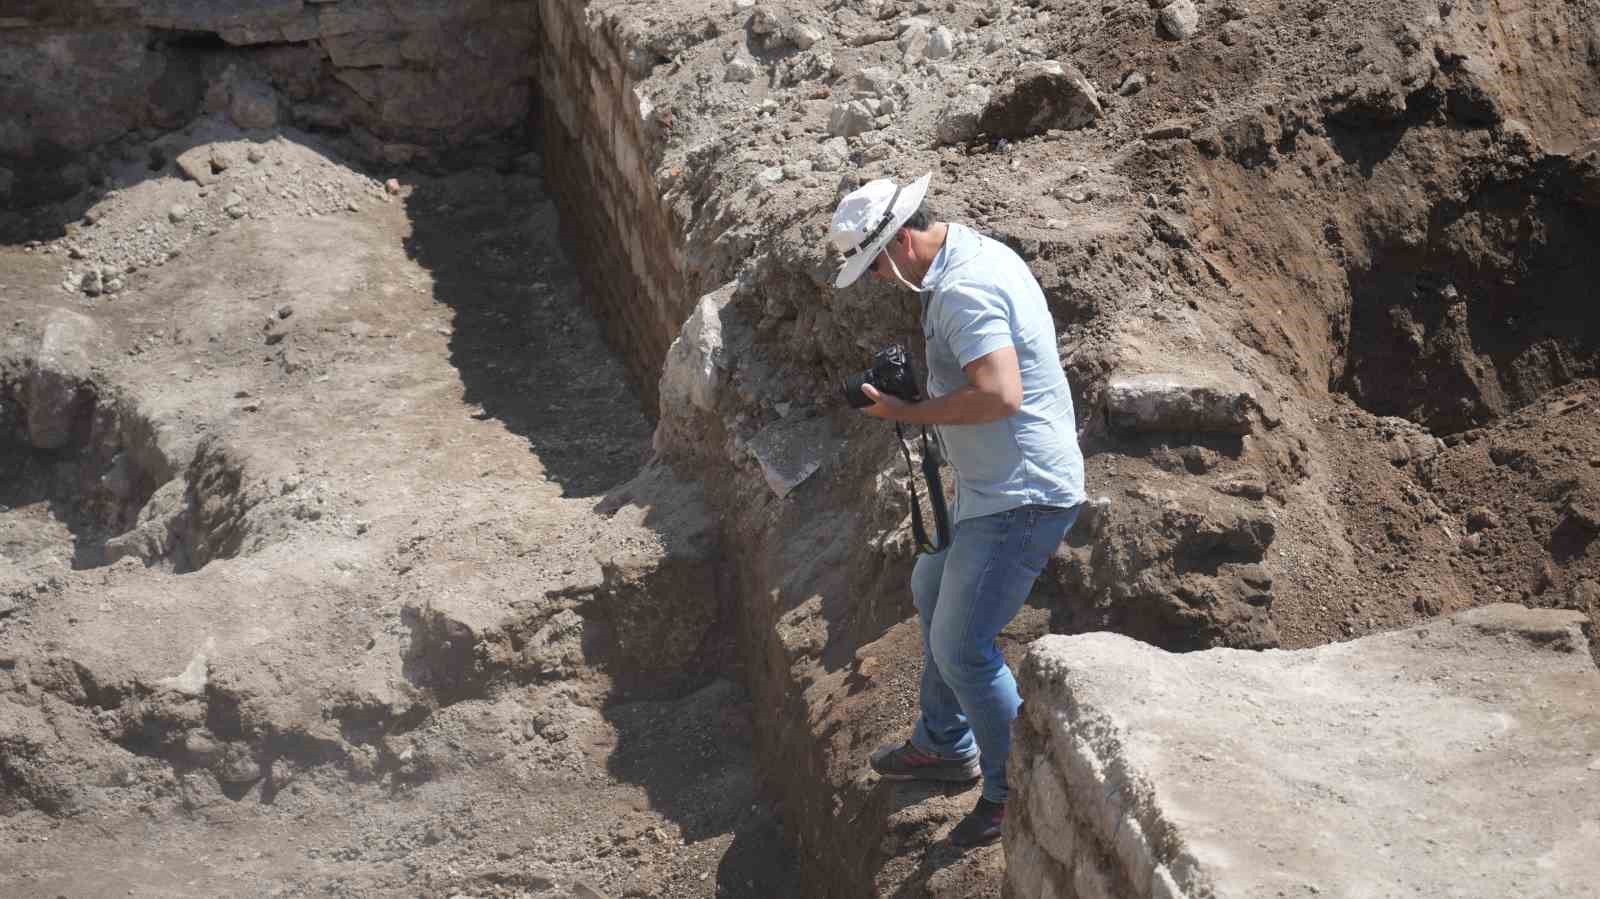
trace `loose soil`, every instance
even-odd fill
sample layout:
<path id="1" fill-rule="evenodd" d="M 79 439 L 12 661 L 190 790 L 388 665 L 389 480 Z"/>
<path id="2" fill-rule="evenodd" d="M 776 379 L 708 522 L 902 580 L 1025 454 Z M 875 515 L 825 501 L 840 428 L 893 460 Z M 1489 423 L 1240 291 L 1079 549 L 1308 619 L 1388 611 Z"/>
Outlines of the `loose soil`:
<path id="1" fill-rule="evenodd" d="M 438 895 L 795 896 L 779 813 L 756 795 L 749 754 L 751 711 L 739 685 L 709 674 L 666 693 L 617 691 L 597 661 L 522 683 L 501 683 L 437 708 L 412 685 L 404 607 L 421 593 L 493 579 L 502 595 L 539 597 L 550 583 L 592 566 L 606 491 L 635 476 L 648 455 L 651 424 L 589 317 L 559 242 L 554 209 L 537 179 L 483 171 L 409 179 L 396 195 L 317 148 L 288 137 L 269 142 L 260 163 L 244 162 L 248 142 L 217 142 L 240 163 L 212 189 L 128 169 L 84 224 L 46 245 L 0 248 L 0 275 L 12 344 L 25 346 L 57 309 L 92 315 L 107 354 L 95 360 L 95 381 L 146 416 L 164 448 L 205 446 L 226 459 L 248 501 L 232 550 L 178 575 L 170 558 L 99 560 L 81 549 L 102 544 L 72 492 L 95 453 L 83 445 L 49 453 L 8 442 L 0 471 L 0 549 L 10 598 L 0 619 L 0 711 L 37 710 L 39 725 L 83 738 L 69 750 L 44 732 L 7 747 L 0 821 L 0 893 L 17 896 Z M 57 658 L 79 659 L 79 678 L 176 676 L 209 646 L 209 713 L 186 729 L 157 714 L 138 722 L 118 692 L 148 689 L 125 680 L 86 693 L 49 675 Z M 142 240 L 153 243 L 121 292 L 92 299 L 58 285 L 77 268 L 68 246 L 100 259 Z M 250 213 L 235 219 L 219 204 L 232 192 L 247 193 Z M 218 689 L 238 700 L 237 722 L 218 721 Z M 231 746 L 245 746 L 244 774 L 229 776 Z M 330 197 L 320 212 L 303 201 L 316 190 Z M 168 220 L 175 204 L 191 209 L 182 223 Z"/>

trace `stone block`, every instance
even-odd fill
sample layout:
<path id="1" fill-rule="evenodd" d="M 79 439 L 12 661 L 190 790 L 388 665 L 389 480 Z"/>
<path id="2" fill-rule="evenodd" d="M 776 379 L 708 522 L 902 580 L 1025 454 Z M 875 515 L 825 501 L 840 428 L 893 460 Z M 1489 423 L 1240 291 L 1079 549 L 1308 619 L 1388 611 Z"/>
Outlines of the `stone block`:
<path id="1" fill-rule="evenodd" d="M 1079 839 L 1073 890 L 1086 897 L 1129 888 L 1135 895 L 1371 894 L 1396 890 L 1416 895 L 1580 895 L 1600 877 L 1600 855 L 1593 852 L 1600 787 L 1590 768 L 1600 759 L 1600 719 L 1593 713 L 1600 677 L 1587 651 L 1582 613 L 1501 605 L 1480 608 L 1422 626 L 1310 650 L 1253 652 L 1223 649 L 1175 655 L 1112 633 L 1045 637 L 1031 646 L 1019 673 L 1028 726 L 1046 731 L 1048 751 L 1068 770 L 1066 802 L 1094 823 L 1097 846 Z M 1013 771 L 1040 772 L 1039 766 L 1013 759 Z M 1096 870 L 1089 858 L 1113 859 L 1114 869 Z M 1040 792 L 1032 782 L 1012 785 L 1030 797 Z M 1044 752 L 1029 741 L 1018 741 L 1020 752 Z"/>
<path id="2" fill-rule="evenodd" d="M 688 406 L 706 413 L 715 411 L 718 395 L 726 377 L 727 360 L 723 339 L 721 313 L 732 300 L 736 285 L 732 282 L 701 298 L 668 351 L 659 386 L 662 418 L 688 415 Z"/>
<path id="3" fill-rule="evenodd" d="M 80 422 L 84 422 L 92 409 L 93 399 L 89 383 L 98 335 L 98 328 L 91 319 L 73 312 L 58 310 L 51 313 L 44 330 L 25 391 L 26 425 L 30 444 L 39 449 L 60 449 L 68 444 Z"/>
<path id="4" fill-rule="evenodd" d="M 1034 836 L 1040 846 L 1061 864 L 1068 867 L 1072 864 L 1077 848 L 1077 823 L 1074 819 L 1064 785 L 1047 756 L 1040 755 L 1033 766 L 1032 775 L 1021 792 L 1026 795 L 1029 822 L 1034 830 Z"/>
<path id="5" fill-rule="evenodd" d="M 1104 402 L 1109 421 L 1115 427 L 1138 431 L 1208 432 L 1243 434 L 1251 432 L 1256 417 L 1271 423 L 1277 419 L 1266 411 L 1254 391 L 1220 374 L 1201 373 L 1171 373 L 1128 376 L 1113 375 L 1106 388 Z"/>

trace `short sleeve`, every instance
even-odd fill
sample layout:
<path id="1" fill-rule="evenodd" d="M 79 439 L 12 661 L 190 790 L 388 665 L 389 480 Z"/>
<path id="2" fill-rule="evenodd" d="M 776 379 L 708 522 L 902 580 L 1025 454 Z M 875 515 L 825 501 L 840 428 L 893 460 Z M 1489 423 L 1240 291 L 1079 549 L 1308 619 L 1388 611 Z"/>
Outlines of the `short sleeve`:
<path id="1" fill-rule="evenodd" d="M 961 368 L 990 353 L 1014 345 L 1009 305 L 1005 298 L 992 290 L 969 283 L 959 283 L 942 290 L 940 318 L 938 324 L 940 336 L 946 341 Z"/>

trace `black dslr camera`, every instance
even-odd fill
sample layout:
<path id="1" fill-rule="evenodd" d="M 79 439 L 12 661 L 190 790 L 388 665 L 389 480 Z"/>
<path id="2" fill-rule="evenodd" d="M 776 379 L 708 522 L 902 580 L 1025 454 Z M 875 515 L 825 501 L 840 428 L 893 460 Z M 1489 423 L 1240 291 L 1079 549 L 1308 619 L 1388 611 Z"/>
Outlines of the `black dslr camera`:
<path id="1" fill-rule="evenodd" d="M 873 405 L 873 401 L 866 396 L 862 388 L 866 383 L 874 386 L 880 393 L 893 396 L 908 402 L 917 402 L 923 399 L 917 374 L 904 348 L 897 344 L 883 349 L 874 354 L 871 367 L 866 372 L 846 378 L 843 384 L 843 394 L 852 408 L 862 408 Z"/>

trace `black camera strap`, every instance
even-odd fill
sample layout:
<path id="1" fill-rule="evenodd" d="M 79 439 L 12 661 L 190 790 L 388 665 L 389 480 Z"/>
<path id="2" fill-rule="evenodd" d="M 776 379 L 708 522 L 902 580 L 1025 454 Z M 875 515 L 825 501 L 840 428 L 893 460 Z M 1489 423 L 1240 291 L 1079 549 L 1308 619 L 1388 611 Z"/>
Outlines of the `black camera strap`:
<path id="1" fill-rule="evenodd" d="M 908 481 L 912 499 L 911 508 L 913 534 L 920 553 L 931 554 L 941 552 L 949 546 L 951 538 L 949 516 L 944 496 L 939 468 L 940 460 L 934 444 L 930 441 L 927 427 L 922 425 L 921 432 L 923 448 L 922 473 L 929 492 L 938 542 L 930 541 L 923 520 L 916 485 L 916 474 L 905 433 L 900 423 L 896 422 L 895 427 L 908 467 Z"/>

